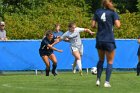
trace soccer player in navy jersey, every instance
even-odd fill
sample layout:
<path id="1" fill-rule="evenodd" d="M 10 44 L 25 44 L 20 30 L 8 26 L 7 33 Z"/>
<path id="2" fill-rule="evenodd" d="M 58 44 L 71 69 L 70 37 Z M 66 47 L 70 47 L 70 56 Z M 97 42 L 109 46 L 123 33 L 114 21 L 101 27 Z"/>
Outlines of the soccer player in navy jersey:
<path id="1" fill-rule="evenodd" d="M 55 71 L 57 66 L 57 60 L 55 54 L 54 55 L 53 50 L 60 52 L 61 52 L 63 51 L 56 48 L 52 46 L 57 43 L 59 42 L 57 41 L 55 35 L 54 37 L 52 30 L 51 32 L 50 30 L 46 32 L 46 36 L 44 37 L 42 41 L 39 49 L 39 53 L 42 58 L 42 59 L 44 62 L 46 66 L 46 76 L 49 76 L 50 69 L 50 65 L 49 58 L 53 63 L 52 73 L 55 77 L 57 74 Z"/>
<path id="2" fill-rule="evenodd" d="M 99 60 L 97 64 L 97 78 L 96 85 L 99 86 L 100 84 L 101 75 L 103 70 L 103 64 L 105 59 L 105 55 L 107 59 L 106 78 L 105 83 L 104 82 L 104 87 L 111 87 L 110 82 L 109 83 L 110 79 L 112 70 L 112 66 L 115 53 L 115 48 L 116 48 L 114 36 L 113 29 L 114 24 L 117 28 L 120 28 L 120 22 L 118 14 L 115 12 L 112 0 L 102 0 L 102 8 L 96 10 L 96 11 L 92 20 L 92 26 L 93 28 L 96 27 L 96 22 L 98 25 L 98 29 L 96 37 L 96 47 L 98 52 Z"/>
<path id="3" fill-rule="evenodd" d="M 137 76 L 139 76 L 140 74 L 140 46 L 139 44 L 138 53 L 137 51 L 138 58 L 137 71 Z M 138 42 L 140 45 L 140 35 L 138 38 Z"/>

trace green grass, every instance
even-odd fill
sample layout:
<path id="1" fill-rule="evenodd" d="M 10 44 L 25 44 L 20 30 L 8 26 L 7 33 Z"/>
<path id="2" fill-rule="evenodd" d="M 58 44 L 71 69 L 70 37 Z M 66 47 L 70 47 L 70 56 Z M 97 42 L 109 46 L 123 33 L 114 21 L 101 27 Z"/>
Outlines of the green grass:
<path id="1" fill-rule="evenodd" d="M 47 78 L 44 74 L 42 75 L 40 74 L 36 76 L 37 75 L 22 74 L 14 75 L 16 74 L 8 75 L 1 75 L 0 78 L 0 93 L 140 93 L 140 88 L 139 90 L 140 82 L 140 77 L 135 75 L 137 74 L 133 72 L 113 72 L 111 79 L 111 82 L 110 82 L 112 86 L 111 88 L 104 88 L 103 86 L 105 78 L 105 73 L 103 73 L 102 77 L 101 86 L 99 87 L 98 88 L 95 84 L 96 79 L 96 75 L 88 74 L 88 76 L 85 72 L 83 77 L 78 74 L 73 74 L 70 72 L 60 72 L 58 76 L 54 77 L 55 76 L 51 75 L 48 77 Z"/>

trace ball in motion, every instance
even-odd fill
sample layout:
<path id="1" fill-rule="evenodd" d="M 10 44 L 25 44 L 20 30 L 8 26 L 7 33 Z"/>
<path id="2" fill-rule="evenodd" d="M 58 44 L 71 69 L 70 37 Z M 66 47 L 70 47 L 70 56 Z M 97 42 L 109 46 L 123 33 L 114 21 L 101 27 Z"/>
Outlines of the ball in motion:
<path id="1" fill-rule="evenodd" d="M 94 75 L 98 74 L 97 73 L 97 68 L 96 67 L 92 67 L 91 69 L 91 73 Z"/>

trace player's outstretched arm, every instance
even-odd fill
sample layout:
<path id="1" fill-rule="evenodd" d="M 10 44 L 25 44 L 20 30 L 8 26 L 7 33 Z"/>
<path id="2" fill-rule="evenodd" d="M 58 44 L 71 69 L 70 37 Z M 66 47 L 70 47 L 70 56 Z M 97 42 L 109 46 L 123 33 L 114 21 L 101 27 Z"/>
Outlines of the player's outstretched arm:
<path id="1" fill-rule="evenodd" d="M 92 35 L 96 33 L 94 32 L 93 32 L 89 29 L 84 28 L 86 29 L 84 30 Z"/>
<path id="2" fill-rule="evenodd" d="M 60 50 L 56 48 L 49 44 L 48 44 L 47 48 L 48 46 L 49 48 L 55 50 L 53 51 L 63 52 L 63 50 Z"/>

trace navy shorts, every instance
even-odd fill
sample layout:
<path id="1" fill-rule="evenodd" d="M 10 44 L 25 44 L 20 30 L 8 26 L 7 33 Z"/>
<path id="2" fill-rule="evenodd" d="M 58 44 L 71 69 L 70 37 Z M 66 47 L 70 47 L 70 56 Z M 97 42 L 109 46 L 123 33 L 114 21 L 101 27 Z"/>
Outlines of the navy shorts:
<path id="1" fill-rule="evenodd" d="M 96 44 L 96 48 L 99 49 L 110 52 L 115 49 L 116 49 L 116 45 L 115 42 L 97 42 Z"/>
<path id="2" fill-rule="evenodd" d="M 138 49 L 137 55 L 140 56 L 140 45 Z"/>
<path id="3" fill-rule="evenodd" d="M 49 56 L 54 52 L 52 51 L 48 51 L 50 52 L 46 51 L 39 51 L 39 53 L 41 57 L 44 56 Z"/>

